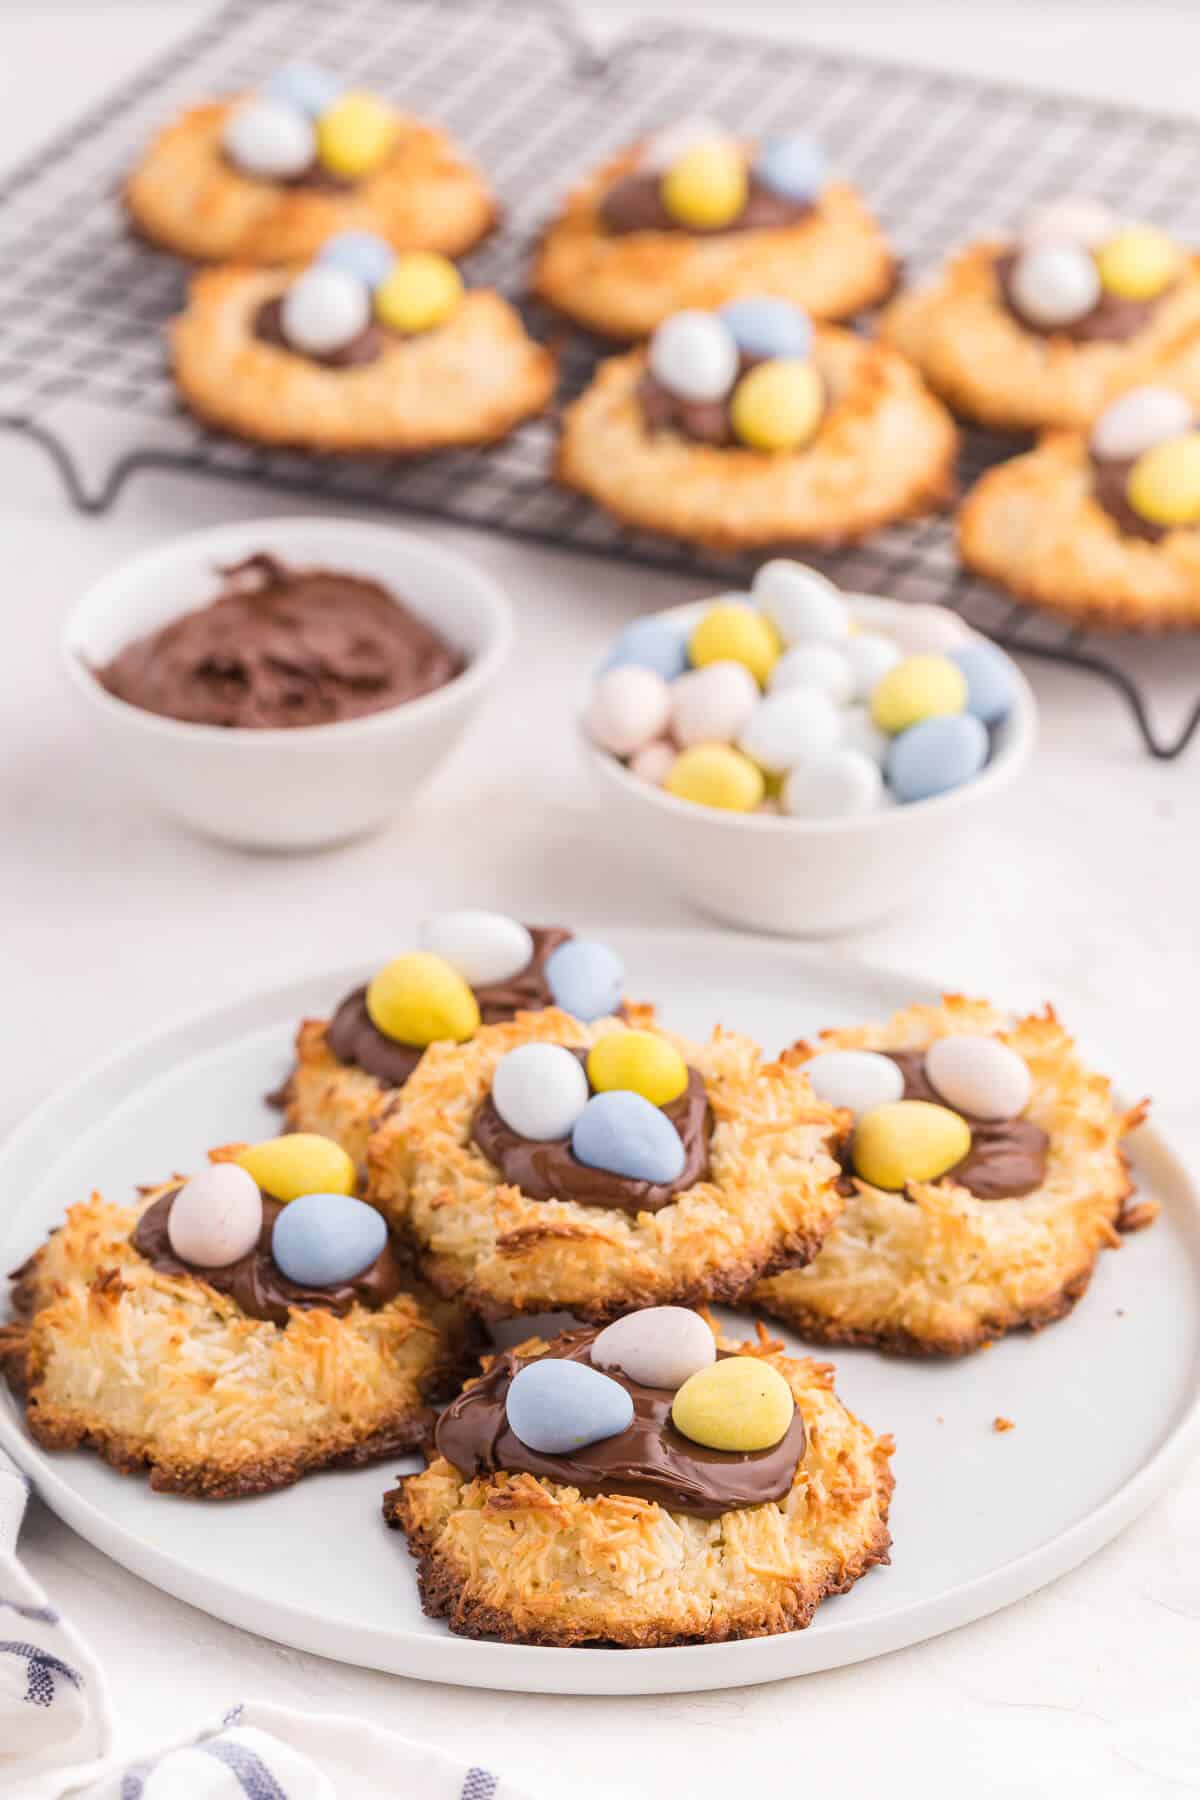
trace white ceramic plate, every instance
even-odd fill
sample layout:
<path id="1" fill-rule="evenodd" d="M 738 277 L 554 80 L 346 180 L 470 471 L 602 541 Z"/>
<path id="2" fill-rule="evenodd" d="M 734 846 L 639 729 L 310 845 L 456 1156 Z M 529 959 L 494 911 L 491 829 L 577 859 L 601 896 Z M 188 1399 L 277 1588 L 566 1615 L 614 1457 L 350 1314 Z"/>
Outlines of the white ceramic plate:
<path id="1" fill-rule="evenodd" d="M 1036 1337 L 1017 1336 L 958 1364 L 914 1364 L 849 1350 L 838 1355 L 839 1391 L 854 1410 L 897 1439 L 893 1563 L 822 1606 L 808 1631 L 741 1643 L 640 1651 L 546 1649 L 459 1640 L 421 1614 L 405 1541 L 380 1523 L 380 1497 L 402 1463 L 320 1475 L 278 1495 L 213 1505 L 151 1494 L 145 1481 L 121 1477 L 86 1454 L 44 1455 L 28 1440 L 10 1396 L 0 1397 L 0 1440 L 27 1470 L 50 1507 L 91 1542 L 150 1582 L 212 1614 L 296 1648 L 425 1679 L 513 1690 L 600 1694 L 670 1692 L 756 1683 L 856 1661 L 953 1628 L 1017 1599 L 1086 1558 L 1146 1506 L 1200 1438 L 1200 1198 L 1164 1144 L 1143 1128 L 1134 1145 L 1141 1187 L 1166 1203 L 1160 1223 L 1101 1260 L 1092 1288 L 1071 1318 Z M 0 1268 L 12 1267 L 91 1187 L 123 1199 L 135 1184 L 197 1165 L 210 1144 L 271 1133 L 278 1121 L 259 1098 L 284 1074 L 295 1021 L 324 1011 L 363 974 L 361 968 L 329 972 L 177 1026 L 123 1052 L 44 1105 L 0 1156 L 0 1187 L 8 1209 L 0 1231 Z M 719 934 L 604 932 L 627 958 L 630 992 L 657 1000 L 669 1024 L 700 1034 L 716 1019 L 749 1030 L 770 1050 L 821 1027 L 864 1021 L 931 994 L 910 979 L 786 946 Z M 997 1414 L 1016 1422 L 1007 1434 L 992 1429 Z"/>

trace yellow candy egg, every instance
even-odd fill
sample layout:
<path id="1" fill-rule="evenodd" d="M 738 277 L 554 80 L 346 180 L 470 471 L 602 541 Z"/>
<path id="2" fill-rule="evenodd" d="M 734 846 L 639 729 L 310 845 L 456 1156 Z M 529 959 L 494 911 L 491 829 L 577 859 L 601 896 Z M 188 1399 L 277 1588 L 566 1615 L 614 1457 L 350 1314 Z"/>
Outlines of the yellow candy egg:
<path id="1" fill-rule="evenodd" d="M 363 91 L 346 92 L 319 117 L 316 127 L 318 155 L 323 166 L 333 174 L 349 179 L 364 177 L 378 167 L 391 151 L 398 129 L 396 116 L 390 106 L 376 95 Z"/>
<path id="2" fill-rule="evenodd" d="M 366 1006 L 370 1018 L 381 1032 L 399 1042 L 421 1048 L 441 1039 L 462 1042 L 472 1037 L 480 1024 L 479 1006 L 474 993 L 456 969 L 442 958 L 430 952 L 412 952 L 390 962 L 371 980 L 366 991 Z"/>
<path id="3" fill-rule="evenodd" d="M 455 265 L 445 257 L 434 252 L 411 252 L 400 257 L 374 294 L 375 312 L 383 324 L 394 330 L 409 334 L 426 331 L 444 322 L 457 309 L 463 293 L 462 279 Z"/>
<path id="4" fill-rule="evenodd" d="M 236 1156 L 236 1163 L 247 1171 L 263 1192 L 283 1203 L 309 1194 L 326 1193 L 353 1195 L 356 1183 L 355 1167 L 348 1153 L 330 1138 L 310 1133 L 295 1133 L 280 1136 L 249 1147 Z"/>
<path id="5" fill-rule="evenodd" d="M 749 447 L 768 452 L 782 452 L 798 450 L 812 439 L 820 424 L 825 404 L 822 380 L 811 360 L 795 358 L 777 358 L 756 365 L 739 381 L 732 395 L 730 417 L 735 434 Z"/>
<path id="6" fill-rule="evenodd" d="M 729 224 L 744 210 L 748 192 L 747 166 L 744 154 L 736 144 L 714 139 L 694 146 L 670 166 L 662 178 L 661 195 L 664 208 L 680 223 L 698 229 L 716 229 Z"/>
<path id="7" fill-rule="evenodd" d="M 1188 526 L 1200 522 L 1200 433 L 1194 432 L 1156 444 L 1137 458 L 1128 478 L 1126 492 L 1131 507 L 1146 520 L 1164 527 Z"/>
<path id="8" fill-rule="evenodd" d="M 792 1422 L 796 1405 L 789 1384 L 773 1365 L 755 1356 L 735 1356 L 722 1359 L 690 1376 L 677 1391 L 671 1409 L 672 1422 L 682 1435 L 706 1448 L 746 1454 L 767 1449 L 781 1441 Z"/>
<path id="9" fill-rule="evenodd" d="M 688 1072 L 684 1060 L 668 1041 L 651 1032 L 639 1030 L 622 1030 L 608 1033 L 590 1050 L 586 1072 L 595 1091 L 626 1090 L 639 1094 L 656 1106 L 663 1106 L 678 1098 L 687 1088 Z"/>
<path id="10" fill-rule="evenodd" d="M 946 1107 L 922 1101 L 902 1100 L 878 1106 L 859 1116 L 853 1140 L 853 1162 L 856 1173 L 875 1187 L 900 1191 L 909 1182 L 932 1181 L 944 1174 L 967 1155 L 971 1144 L 971 1129 L 960 1115 Z"/>
<path id="11" fill-rule="evenodd" d="M 731 661 L 744 664 L 762 686 L 781 653 L 782 646 L 776 629 L 764 615 L 744 602 L 728 601 L 713 605 L 692 631 L 688 647 L 691 664 L 697 669 L 714 662 Z"/>
<path id="12" fill-rule="evenodd" d="M 945 656 L 927 653 L 906 657 L 885 673 L 870 694 L 870 710 L 875 724 L 886 733 L 898 733 L 925 719 L 963 712 L 967 699 L 967 682 L 961 670 Z"/>
<path id="13" fill-rule="evenodd" d="M 1102 285 L 1106 291 L 1119 297 L 1135 300 L 1151 300 L 1172 284 L 1179 274 L 1182 258 L 1180 248 L 1168 234 L 1154 227 L 1142 225 L 1129 227 L 1108 240 L 1098 252 L 1097 263 Z"/>
<path id="14" fill-rule="evenodd" d="M 743 753 L 727 745 L 715 744 L 699 744 L 685 750 L 677 757 L 664 782 L 665 790 L 678 798 L 700 805 L 738 812 L 752 811 L 763 798 L 764 786 L 762 771 Z"/>

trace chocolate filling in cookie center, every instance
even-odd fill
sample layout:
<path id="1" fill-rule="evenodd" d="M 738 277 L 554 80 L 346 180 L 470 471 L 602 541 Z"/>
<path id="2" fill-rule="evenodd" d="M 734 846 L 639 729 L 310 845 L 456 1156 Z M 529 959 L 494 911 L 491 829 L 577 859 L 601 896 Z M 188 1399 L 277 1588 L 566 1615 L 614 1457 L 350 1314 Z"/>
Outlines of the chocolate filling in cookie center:
<path id="1" fill-rule="evenodd" d="M 647 367 L 638 382 L 637 396 L 645 425 L 650 432 L 672 430 L 694 441 L 718 447 L 746 446 L 738 437 L 732 425 L 731 402 L 739 380 L 750 370 L 766 359 L 742 352 L 739 356 L 738 372 L 727 396 L 717 401 L 694 401 L 673 392 L 660 384 Z"/>
<path id="2" fill-rule="evenodd" d="M 289 340 L 283 327 L 283 295 L 277 295 L 261 303 L 254 315 L 252 325 L 253 335 L 259 340 L 330 368 L 341 369 L 367 365 L 376 361 L 390 344 L 406 341 L 398 334 L 390 331 L 373 317 L 357 335 L 335 349 L 320 354 L 310 351 L 301 351 Z"/>
<path id="3" fill-rule="evenodd" d="M 509 1384 L 525 1360 L 508 1351 L 497 1357 L 485 1375 L 443 1411 L 435 1430 L 436 1451 L 465 1476 L 472 1477 L 498 1472 L 525 1473 L 576 1488 L 586 1495 L 618 1494 L 657 1502 L 669 1509 L 705 1518 L 784 1499 L 791 1489 L 807 1444 L 804 1424 L 798 1409 L 781 1441 L 765 1451 L 741 1453 L 708 1449 L 682 1436 L 670 1421 L 674 1390 L 644 1387 L 614 1368 L 602 1372 L 625 1388 L 633 1401 L 634 1422 L 624 1431 L 563 1456 L 533 1451 L 509 1429 L 505 1407 Z M 548 1356 L 588 1364 L 596 1331 L 568 1333 L 549 1350 Z"/>
<path id="4" fill-rule="evenodd" d="M 1093 497 L 1124 533 L 1155 543 L 1163 539 L 1167 529 L 1142 515 L 1131 504 L 1128 497 L 1128 482 L 1137 458 L 1101 458 L 1092 454 L 1090 458 Z"/>
<path id="5" fill-rule="evenodd" d="M 713 236 L 754 229 L 783 229 L 799 222 L 815 211 L 812 201 L 796 201 L 769 189 L 753 175 L 749 176 L 746 204 L 736 218 L 723 225 L 705 228 L 684 224 L 668 211 L 662 200 L 662 175 L 652 171 L 638 171 L 622 177 L 607 190 L 599 204 L 599 216 L 604 227 L 615 236 L 644 231 L 682 233 L 699 236 Z"/>
<path id="6" fill-rule="evenodd" d="M 1071 322 L 1049 326 L 1038 324 L 1022 311 L 1015 294 L 1013 280 L 1020 254 L 1015 251 L 1007 251 L 996 257 L 994 268 L 1002 297 L 1011 314 L 1025 329 L 1043 336 L 1065 336 L 1078 343 L 1101 342 L 1122 342 L 1134 337 L 1150 324 L 1157 308 L 1170 289 L 1147 300 L 1127 298 L 1104 291 L 1089 312 Z"/>

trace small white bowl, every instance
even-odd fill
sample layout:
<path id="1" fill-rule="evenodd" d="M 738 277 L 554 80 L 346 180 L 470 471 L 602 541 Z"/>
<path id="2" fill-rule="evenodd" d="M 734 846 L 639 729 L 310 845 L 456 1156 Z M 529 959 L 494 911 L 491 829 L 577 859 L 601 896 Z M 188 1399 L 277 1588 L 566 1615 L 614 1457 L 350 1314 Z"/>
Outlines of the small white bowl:
<path id="1" fill-rule="evenodd" d="M 990 761 L 976 778 L 944 795 L 854 818 L 811 821 L 771 815 L 726 812 L 686 802 L 631 774 L 624 765 L 583 737 L 586 753 L 606 805 L 626 838 L 638 844 L 666 882 L 695 907 L 739 928 L 794 935 L 828 935 L 864 928 L 909 904 L 932 887 L 953 862 L 961 859 L 965 832 L 1028 763 L 1036 741 L 1036 702 L 1025 677 L 1011 664 L 1017 694 L 1013 712 L 995 734 Z M 906 628 L 961 621 L 942 609 L 848 593 L 853 616 L 861 623 L 902 640 Z M 712 603 L 708 600 L 672 609 L 659 616 L 690 629 Z M 962 641 L 979 637 L 963 625 Z"/>
<path id="2" fill-rule="evenodd" d="M 513 634 L 511 607 L 502 589 L 475 564 L 454 552 L 389 525 L 313 517 L 288 517 L 240 523 L 184 535 L 119 565 L 87 589 L 66 619 L 61 644 L 67 675 L 90 708 L 111 763 L 164 811 L 204 835 L 247 849 L 293 851 L 328 846 L 377 830 L 398 813 L 457 741 L 508 656 Z M 108 694 L 93 674 L 124 646 L 216 597 L 220 569 L 260 551 L 274 553 L 287 563 L 341 570 L 376 580 L 443 634 L 467 658 L 466 670 L 443 687 L 413 700 L 349 721 L 288 729 L 225 728 L 181 722 L 136 707 Z"/>

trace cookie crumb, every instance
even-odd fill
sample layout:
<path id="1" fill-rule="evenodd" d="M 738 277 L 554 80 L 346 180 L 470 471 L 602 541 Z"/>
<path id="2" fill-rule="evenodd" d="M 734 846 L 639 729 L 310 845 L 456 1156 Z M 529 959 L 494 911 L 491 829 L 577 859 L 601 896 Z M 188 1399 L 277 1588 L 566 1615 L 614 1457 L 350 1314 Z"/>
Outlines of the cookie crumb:
<path id="1" fill-rule="evenodd" d="M 1015 1427 L 1014 1421 L 998 1414 L 993 1421 L 993 1430 L 998 1433 L 1003 1433 L 1013 1430 Z"/>

